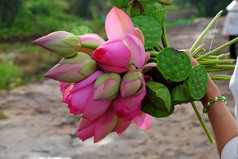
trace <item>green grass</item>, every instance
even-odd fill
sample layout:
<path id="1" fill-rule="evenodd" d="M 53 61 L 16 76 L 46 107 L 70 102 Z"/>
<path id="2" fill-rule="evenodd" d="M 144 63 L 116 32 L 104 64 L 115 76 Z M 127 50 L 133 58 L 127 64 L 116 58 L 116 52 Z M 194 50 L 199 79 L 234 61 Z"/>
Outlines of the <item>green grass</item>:
<path id="1" fill-rule="evenodd" d="M 9 117 L 7 116 L 6 116 L 3 110 L 0 110 L 0 119 L 7 119 Z"/>
<path id="2" fill-rule="evenodd" d="M 0 45 L 0 89 L 10 89 L 21 85 L 24 84 L 42 79 L 45 72 L 55 65 L 60 59 L 60 57 L 55 54 L 49 52 L 38 46 L 34 45 L 30 43 L 29 44 L 21 43 L 17 43 L 11 44 L 5 43 Z"/>
<path id="3" fill-rule="evenodd" d="M 12 88 L 17 86 L 20 85 L 21 81 L 22 73 L 21 69 L 15 65 L 11 64 L 0 64 L 0 89 Z"/>

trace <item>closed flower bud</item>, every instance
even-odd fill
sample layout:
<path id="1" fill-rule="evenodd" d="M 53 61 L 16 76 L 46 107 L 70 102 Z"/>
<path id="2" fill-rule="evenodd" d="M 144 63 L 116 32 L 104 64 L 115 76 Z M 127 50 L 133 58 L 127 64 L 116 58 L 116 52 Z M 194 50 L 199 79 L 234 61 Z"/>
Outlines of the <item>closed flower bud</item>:
<path id="1" fill-rule="evenodd" d="M 140 91 L 141 91 L 143 87 L 143 83 L 142 82 L 143 76 L 141 72 L 137 72 L 133 71 L 134 72 L 128 72 L 123 76 L 122 81 L 120 87 L 120 91 L 121 97 L 129 97 L 136 94 L 140 93 Z"/>
<path id="2" fill-rule="evenodd" d="M 99 76 L 95 82 L 94 89 L 94 100 L 112 100 L 118 96 L 121 79 L 120 75 L 116 73 L 104 73 L 103 75 Z"/>
<path id="3" fill-rule="evenodd" d="M 75 55 L 81 46 L 81 43 L 80 38 L 68 32 L 64 31 L 57 31 L 52 33 L 51 33 L 38 39 L 33 42 L 34 43 L 46 49 L 59 55 L 63 57 L 71 57 Z"/>
<path id="4" fill-rule="evenodd" d="M 44 76 L 45 77 L 60 81 L 65 82 L 71 83 L 75 83 L 79 82 L 83 80 L 95 72 L 97 67 L 96 62 L 88 55 L 84 53 L 78 52 L 75 56 L 68 58 L 64 58 L 55 66 L 47 72 Z"/>

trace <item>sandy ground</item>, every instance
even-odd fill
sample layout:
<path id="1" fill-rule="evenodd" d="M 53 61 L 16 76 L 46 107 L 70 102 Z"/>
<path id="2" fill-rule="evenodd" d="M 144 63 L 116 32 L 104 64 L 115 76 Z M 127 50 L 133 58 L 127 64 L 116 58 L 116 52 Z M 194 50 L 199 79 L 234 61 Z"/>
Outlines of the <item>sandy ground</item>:
<path id="1" fill-rule="evenodd" d="M 77 127 L 77 119 L 70 116 L 66 105 L 61 102 L 61 96 L 57 82 L 50 80 L 44 80 L 39 82 L 30 84 L 8 91 L 0 92 L 0 110 L 4 110 L 9 119 L 0 120 L 0 159 L 113 159 L 206 159 L 215 159 L 219 158 L 215 144 L 211 145 L 202 128 L 190 104 L 176 106 L 174 113 L 169 118 L 159 119 L 153 119 L 151 126 L 148 130 L 140 130 L 134 123 L 119 137 L 115 134 L 111 134 L 101 142 L 97 144 L 93 144 L 91 139 L 85 142 L 83 142 L 76 137 Z M 209 19 L 200 19 L 193 23 L 169 28 L 167 29 L 170 45 L 177 49 L 190 48 L 192 44 L 208 23 Z M 209 51 L 212 33 L 215 33 L 212 49 L 226 42 L 227 41 L 220 36 L 223 20 L 222 18 L 217 24 L 217 28 L 212 30 L 205 38 L 206 47 Z M 228 82 L 217 82 L 218 85 L 221 90 L 223 95 L 227 96 L 229 102 L 228 107 L 233 113 L 234 103 L 231 93 L 228 88 Z M 208 128 L 211 129 L 207 116 L 203 116 Z M 198 101 L 197 105 L 200 111 L 203 109 L 201 105 Z M 226 49 L 223 53 L 227 52 Z"/>

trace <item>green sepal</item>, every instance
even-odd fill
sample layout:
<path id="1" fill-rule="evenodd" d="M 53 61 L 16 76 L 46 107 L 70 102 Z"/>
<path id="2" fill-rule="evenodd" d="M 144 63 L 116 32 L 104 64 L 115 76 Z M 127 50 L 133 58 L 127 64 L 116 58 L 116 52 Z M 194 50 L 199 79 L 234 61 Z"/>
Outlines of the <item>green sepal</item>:
<path id="1" fill-rule="evenodd" d="M 152 17 L 144 16 L 136 16 L 131 19 L 135 27 L 139 28 L 142 32 L 144 36 L 145 42 L 144 46 L 146 50 L 147 49 L 151 49 L 152 48 L 161 40 L 162 28 L 158 22 L 154 19 Z"/>
<path id="2" fill-rule="evenodd" d="M 71 33 L 77 36 L 86 34 L 87 33 L 93 33 L 92 29 L 88 28 L 90 27 L 84 26 L 80 26 L 73 28 L 71 31 Z"/>
<path id="3" fill-rule="evenodd" d="M 193 101 L 187 96 L 186 91 L 183 85 L 179 85 L 174 88 L 173 89 L 171 95 L 172 103 L 173 105 L 187 103 Z"/>
<path id="4" fill-rule="evenodd" d="M 146 82 L 146 97 L 156 106 L 159 111 L 167 112 L 168 113 L 170 111 L 171 107 L 171 98 L 170 93 L 167 87 L 164 85 L 160 83 L 152 81 L 148 82 Z"/>
<path id="5" fill-rule="evenodd" d="M 157 67 L 158 69 L 166 80 L 169 80 L 173 82 L 180 82 L 186 80 L 189 75 L 192 69 L 192 66 L 191 61 L 189 57 L 185 52 L 181 51 L 174 50 L 173 48 L 169 47 L 164 49 L 159 53 L 158 54 L 156 58 L 157 62 Z"/>
<path id="6" fill-rule="evenodd" d="M 146 113 L 149 114 L 154 117 L 160 118 L 167 117 L 173 113 L 174 109 L 174 105 L 171 105 L 171 107 L 169 111 L 170 112 L 164 112 L 159 109 L 158 109 L 157 105 L 155 105 L 149 100 L 148 99 L 144 99 L 142 102 L 142 106 L 141 110 Z"/>
<path id="7" fill-rule="evenodd" d="M 199 100 L 204 96 L 207 89 L 208 77 L 205 67 L 202 65 L 196 65 L 195 67 L 194 65 L 188 79 L 183 84 L 186 90 L 186 93 L 188 97 L 194 100 Z"/>

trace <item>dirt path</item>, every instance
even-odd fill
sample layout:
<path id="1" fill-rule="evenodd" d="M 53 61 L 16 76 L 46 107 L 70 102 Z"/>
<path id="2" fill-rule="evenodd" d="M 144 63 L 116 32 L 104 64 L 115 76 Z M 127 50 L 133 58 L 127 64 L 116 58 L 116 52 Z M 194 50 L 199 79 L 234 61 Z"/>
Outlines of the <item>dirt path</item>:
<path id="1" fill-rule="evenodd" d="M 4 109 L 8 119 L 0 120 L 0 159 L 95 159 L 183 159 L 215 159 L 219 158 L 217 153 L 216 146 L 210 144 L 197 119 L 190 104 L 186 104 L 176 107 L 174 114 L 167 118 L 163 119 L 153 119 L 152 124 L 148 130 L 141 130 L 133 124 L 119 137 L 115 134 L 111 134 L 104 140 L 97 144 L 92 144 L 92 140 L 82 142 L 76 138 L 77 124 L 77 119 L 69 116 L 67 106 L 61 102 L 61 96 L 57 82 L 50 80 L 45 80 L 40 82 L 26 85 L 9 91 L 0 93 L 0 110 Z M 170 44 L 177 49 L 186 48 L 190 48 L 195 39 L 207 25 L 209 21 L 204 19 L 191 24 L 167 28 Z M 231 93 L 228 89 L 228 82 L 218 82 L 218 85 L 221 89 L 223 95 L 227 96 L 229 102 L 228 106 L 233 112 L 234 104 Z M 221 38 L 220 33 L 223 21 L 221 19 L 218 23 L 214 40 L 213 48 L 226 42 L 226 39 Z M 211 38 L 208 35 L 205 41 L 209 50 Z M 211 130 L 208 119 L 205 115 L 204 118 L 210 130 Z M 197 103 L 200 111 L 202 110 L 201 104 Z"/>

